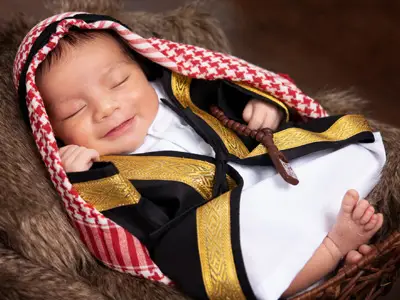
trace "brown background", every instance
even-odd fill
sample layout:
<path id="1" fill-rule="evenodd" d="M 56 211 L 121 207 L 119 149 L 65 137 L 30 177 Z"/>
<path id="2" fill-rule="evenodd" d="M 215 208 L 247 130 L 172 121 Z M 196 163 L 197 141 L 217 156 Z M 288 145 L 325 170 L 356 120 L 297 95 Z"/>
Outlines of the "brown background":
<path id="1" fill-rule="evenodd" d="M 396 126 L 400 126 L 398 87 L 400 83 L 400 61 L 399 57 L 400 35 L 400 1 L 382 0 L 355 0 L 351 1 L 339 0 L 304 0 L 300 1 L 284 0 L 275 1 L 265 0 L 215 0 L 209 5 L 211 13 L 219 19 L 232 44 L 235 55 L 274 71 L 288 73 L 305 92 L 312 93 L 323 90 L 336 89 L 352 89 L 359 95 L 371 101 L 369 107 L 373 116 Z M 22 11 L 31 15 L 46 16 L 42 0 L 0 0 L 0 18 L 7 16 L 13 12 Z M 188 1 L 182 0 L 124 0 L 126 8 L 134 10 L 161 11 L 177 7 Z M 400 299 L 400 282 L 385 299 Z"/>

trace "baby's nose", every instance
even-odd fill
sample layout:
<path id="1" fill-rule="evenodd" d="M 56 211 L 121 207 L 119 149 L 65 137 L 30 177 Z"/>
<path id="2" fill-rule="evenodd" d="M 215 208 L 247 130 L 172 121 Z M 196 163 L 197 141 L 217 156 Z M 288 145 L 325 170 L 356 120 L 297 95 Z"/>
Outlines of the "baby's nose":
<path id="1" fill-rule="evenodd" d="M 114 111 L 118 108 L 118 104 L 114 101 L 110 99 L 104 99 L 100 101 L 99 102 L 97 106 L 96 115 L 95 117 L 97 121 L 100 121 L 112 115 Z"/>

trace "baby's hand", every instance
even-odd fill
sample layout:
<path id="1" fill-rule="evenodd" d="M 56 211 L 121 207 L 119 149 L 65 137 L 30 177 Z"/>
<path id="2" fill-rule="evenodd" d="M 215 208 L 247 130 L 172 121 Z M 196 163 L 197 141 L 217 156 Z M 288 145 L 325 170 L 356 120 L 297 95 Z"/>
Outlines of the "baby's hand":
<path id="1" fill-rule="evenodd" d="M 248 123 L 248 127 L 253 130 L 256 130 L 264 128 L 269 128 L 273 130 L 277 129 L 283 117 L 283 112 L 274 105 L 265 102 L 265 101 L 255 99 L 251 99 L 247 104 L 244 110 L 242 116 L 244 120 Z"/>
<path id="2" fill-rule="evenodd" d="M 78 172 L 85 171 L 89 170 L 92 165 L 94 161 L 99 161 L 99 153 L 95 150 L 82 147 L 75 145 L 69 145 L 61 148 L 60 151 L 61 161 L 66 172 Z"/>

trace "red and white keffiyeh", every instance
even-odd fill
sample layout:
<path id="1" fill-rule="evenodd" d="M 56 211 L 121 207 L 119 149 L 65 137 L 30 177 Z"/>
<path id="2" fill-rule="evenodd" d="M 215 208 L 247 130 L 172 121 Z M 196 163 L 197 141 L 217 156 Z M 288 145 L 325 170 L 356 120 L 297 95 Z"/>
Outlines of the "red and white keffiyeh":
<path id="1" fill-rule="evenodd" d="M 151 259 L 147 250 L 138 239 L 124 229 L 105 217 L 82 199 L 69 181 L 62 166 L 55 137 L 46 112 L 41 96 L 35 83 L 35 73 L 40 63 L 44 61 L 46 55 L 56 47 L 60 39 L 68 33 L 69 29 L 73 26 L 83 29 L 111 29 L 118 33 L 135 51 L 155 62 L 175 72 L 195 78 L 200 78 L 209 80 L 226 79 L 245 83 L 266 92 L 279 99 L 289 106 L 294 108 L 302 115 L 314 118 L 324 117 L 328 114 L 318 103 L 301 92 L 292 82 L 281 76 L 251 64 L 243 60 L 226 54 L 218 53 L 195 46 L 182 44 L 156 38 L 145 39 L 134 33 L 118 22 L 105 17 L 97 16 L 98 21 L 86 22 L 81 16 L 90 14 L 78 12 L 68 12 L 51 17 L 37 24 L 24 38 L 18 50 L 14 63 L 14 83 L 17 90 L 26 85 L 26 105 L 28 109 L 30 123 L 37 146 L 58 192 L 61 196 L 67 212 L 79 232 L 82 239 L 93 255 L 106 265 L 119 271 L 124 272 L 169 284 L 170 280 L 166 277 Z M 56 28 L 45 45 L 33 53 L 32 46 L 46 28 L 58 21 Z M 22 74 L 26 76 L 24 82 L 20 82 Z M 28 61 L 28 56 L 33 57 Z"/>

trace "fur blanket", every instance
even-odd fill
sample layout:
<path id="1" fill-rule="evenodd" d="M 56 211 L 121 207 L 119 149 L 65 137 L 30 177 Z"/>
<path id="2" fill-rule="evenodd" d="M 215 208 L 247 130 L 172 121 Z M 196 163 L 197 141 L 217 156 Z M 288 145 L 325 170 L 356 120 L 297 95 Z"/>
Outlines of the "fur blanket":
<path id="1" fill-rule="evenodd" d="M 69 222 L 37 151 L 32 137 L 19 112 L 18 103 L 12 81 L 12 64 L 17 47 L 28 30 L 38 21 L 24 16 L 17 16 L 8 22 L 0 25 L 0 200 L 0 299 L 129 299 L 182 299 L 186 298 L 174 289 L 145 280 L 113 271 L 100 265 L 89 253 L 79 239 L 77 234 Z M 60 0 L 50 5 L 49 9 L 54 13 L 63 11 L 78 10 L 111 15 L 127 24 L 136 32 L 144 36 L 157 36 L 180 42 L 189 43 L 224 52 L 229 52 L 228 42 L 218 23 L 197 4 L 192 4 L 164 14 L 153 14 L 141 12 L 125 12 L 117 1 L 109 0 Z M 387 149 L 388 161 L 380 183 L 370 196 L 370 200 L 374 202 L 379 210 L 385 213 L 387 221 L 381 237 L 385 236 L 391 228 L 398 228 L 400 189 L 399 157 L 400 145 L 400 130 L 371 120 L 375 129 L 382 131 Z M 360 112 L 365 102 L 347 93 L 327 93 L 315 96 L 331 113 Z"/>

